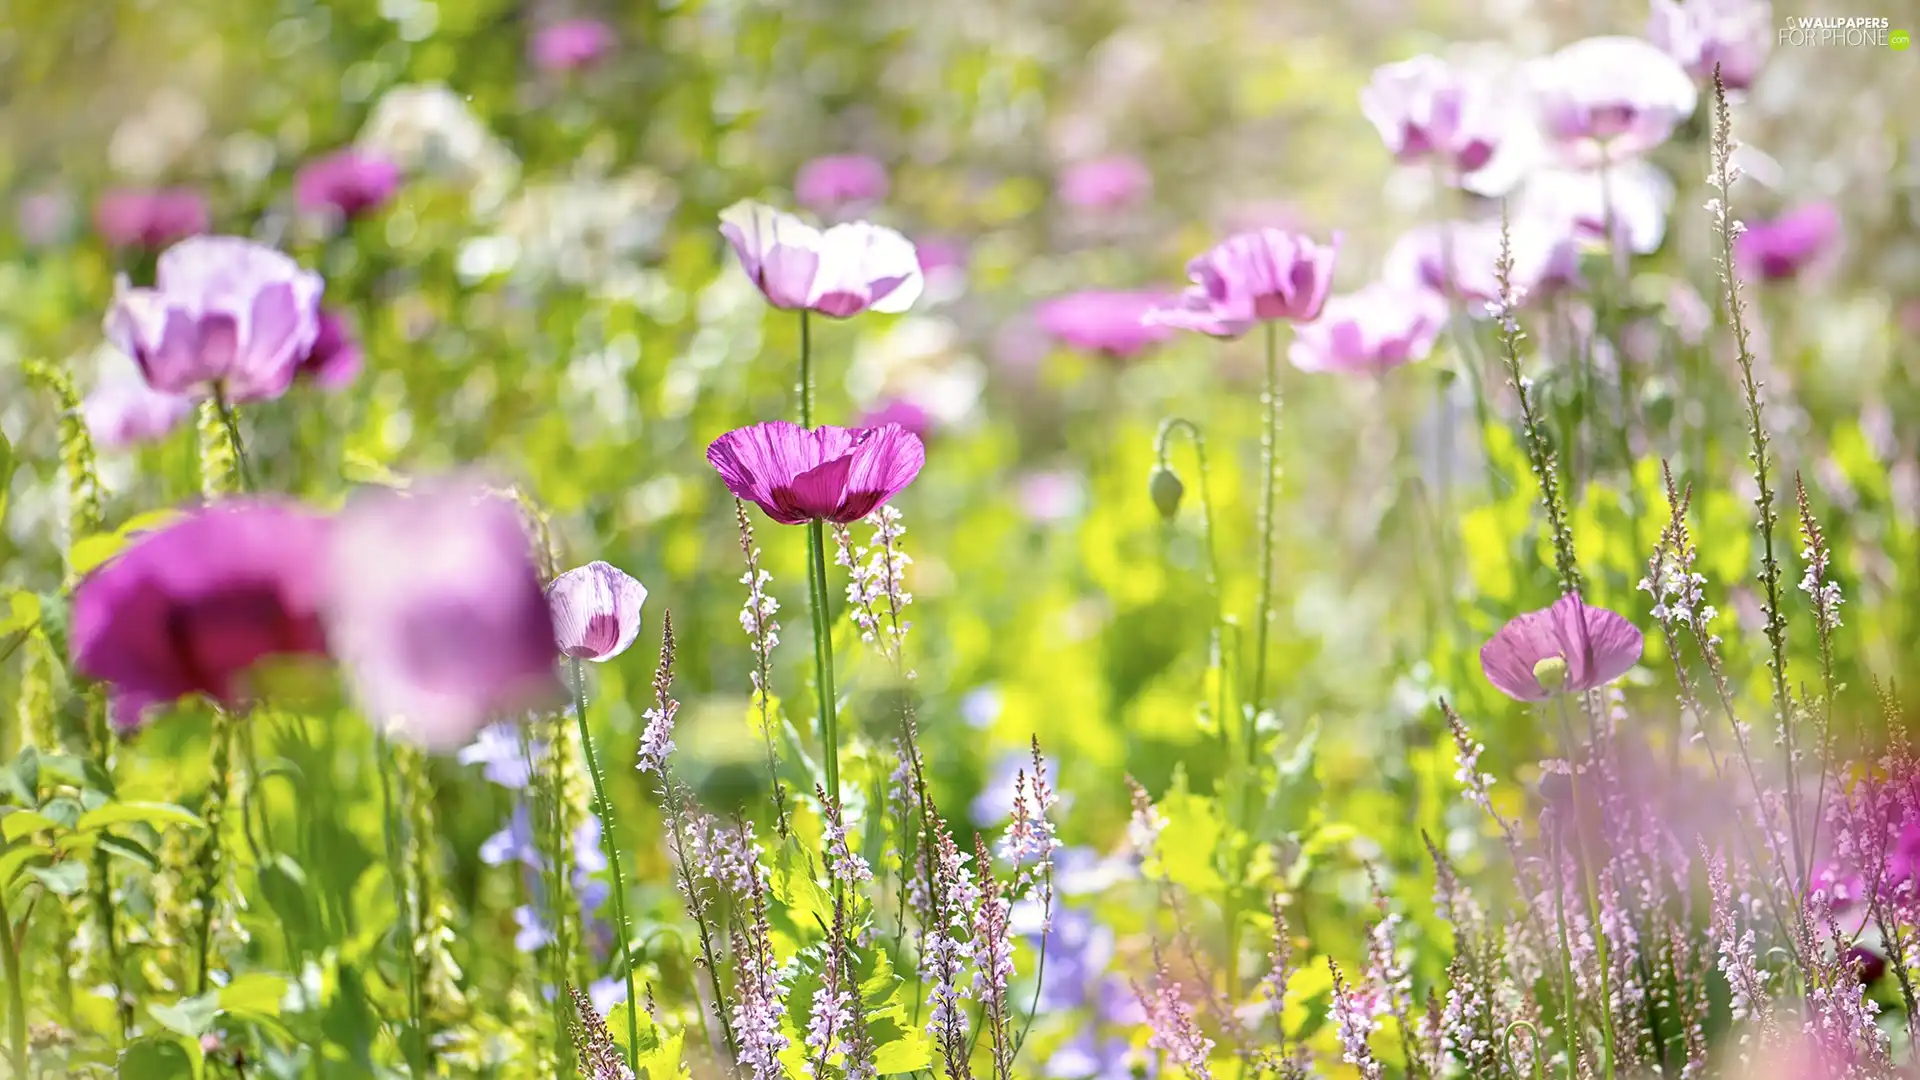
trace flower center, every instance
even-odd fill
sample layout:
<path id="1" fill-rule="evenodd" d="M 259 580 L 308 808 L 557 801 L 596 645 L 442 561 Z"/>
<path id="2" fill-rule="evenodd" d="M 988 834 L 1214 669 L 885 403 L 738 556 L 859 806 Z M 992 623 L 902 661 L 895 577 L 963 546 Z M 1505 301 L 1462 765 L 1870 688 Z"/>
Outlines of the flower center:
<path id="1" fill-rule="evenodd" d="M 1539 660 L 1533 667 L 1532 672 L 1535 679 L 1544 690 L 1555 692 L 1563 688 L 1568 676 L 1568 664 L 1564 657 L 1558 655 Z"/>

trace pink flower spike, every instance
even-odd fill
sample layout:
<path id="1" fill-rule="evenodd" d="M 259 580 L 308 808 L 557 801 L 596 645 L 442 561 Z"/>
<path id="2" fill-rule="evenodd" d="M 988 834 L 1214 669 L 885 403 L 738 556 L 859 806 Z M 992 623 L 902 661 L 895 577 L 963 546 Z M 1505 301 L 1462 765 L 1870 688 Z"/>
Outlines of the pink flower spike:
<path id="1" fill-rule="evenodd" d="M 1298 326 L 1288 356 L 1300 370 L 1375 375 L 1427 356 L 1447 318 L 1447 306 L 1437 294 L 1423 290 L 1411 290 L 1377 282 L 1354 293 L 1329 298 L 1318 320 Z"/>
<path id="2" fill-rule="evenodd" d="M 808 429 L 782 420 L 729 431 L 710 446 L 706 456 L 734 496 L 754 503 L 776 522 L 793 525 L 819 520 L 848 525 L 867 516 L 905 488 L 917 475 L 926 460 L 922 440 L 895 423 L 878 428 L 823 427 Z"/>
<path id="3" fill-rule="evenodd" d="M 1500 129 L 1491 86 L 1483 80 L 1469 78 L 1435 56 L 1421 56 L 1378 68 L 1361 94 L 1361 108 L 1397 160 L 1411 165 L 1435 160 L 1455 179 L 1487 166 L 1499 142 Z"/>
<path id="4" fill-rule="evenodd" d="M 1112 155 L 1074 163 L 1061 170 L 1057 182 L 1057 195 L 1062 202 L 1078 209 L 1100 212 L 1112 212 L 1127 209 L 1143 202 L 1152 192 L 1152 175 L 1145 163 L 1131 155 Z"/>
<path id="5" fill-rule="evenodd" d="M 186 239 L 159 255 L 155 288 L 129 288 L 123 279 L 104 323 L 107 337 L 137 363 L 152 389 L 171 394 L 201 394 L 219 385 L 231 402 L 273 399 L 285 393 L 319 332 L 318 302 L 324 286 L 320 277 L 280 252 L 237 237 L 209 236 Z"/>
<path id="6" fill-rule="evenodd" d="M 641 626 L 641 610 L 649 592 L 639 581 L 604 561 L 595 561 L 557 576 L 547 589 L 560 651 L 568 657 L 602 663 L 619 655 L 631 646 Z"/>
<path id="7" fill-rule="evenodd" d="M 1481 649 L 1481 663 L 1486 677 L 1498 690 L 1519 701 L 1543 701 L 1558 693 L 1578 693 L 1604 686 L 1620 678 L 1638 662 L 1644 647 L 1644 635 L 1625 618 L 1613 612 L 1586 604 L 1575 594 L 1567 594 L 1549 608 L 1519 615 L 1502 627 Z"/>
<path id="8" fill-rule="evenodd" d="M 844 223 L 822 231 L 789 214 L 746 200 L 722 211 L 720 230 L 733 247 L 745 272 L 772 305 L 786 310 L 808 310 L 834 318 L 847 318 L 868 310 L 885 313 L 905 312 L 921 294 L 925 283 L 913 244 L 894 230 L 864 222 Z"/>
<path id="9" fill-rule="evenodd" d="M 801 167 L 794 182 L 794 196 L 797 204 L 820 214 L 853 204 L 876 203 L 886 198 L 891 183 L 884 165 L 876 159 L 865 155 L 831 155 L 811 160 Z"/>
<path id="10" fill-rule="evenodd" d="M 325 656 L 328 650 L 320 619 L 325 577 L 323 567 L 329 524 L 326 518 L 291 503 L 263 498 L 214 503 L 137 538 L 122 552 L 84 578 L 74 590 L 70 641 L 76 671 L 110 685 L 114 727 L 125 732 L 143 724 L 148 708 L 200 693 L 230 707 L 247 697 L 246 674 L 258 661 L 271 656 Z"/>
<path id="11" fill-rule="evenodd" d="M 329 582 L 328 637 L 368 718 L 433 751 L 461 749 L 492 720 L 544 707 L 558 700 L 556 627 L 516 505 L 476 481 L 459 477 L 418 483 L 408 492 L 369 488 L 357 493 L 339 513 L 327 565 Z"/>

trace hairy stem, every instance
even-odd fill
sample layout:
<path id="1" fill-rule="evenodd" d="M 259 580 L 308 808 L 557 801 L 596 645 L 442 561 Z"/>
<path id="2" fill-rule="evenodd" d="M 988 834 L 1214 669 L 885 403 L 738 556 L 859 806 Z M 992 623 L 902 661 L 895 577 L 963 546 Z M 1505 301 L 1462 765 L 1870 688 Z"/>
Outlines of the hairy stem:
<path id="1" fill-rule="evenodd" d="M 577 657 L 570 661 L 575 712 L 583 749 L 605 838 L 604 844 L 612 886 L 611 890 L 628 1005 L 627 1015 L 628 1039 L 625 1050 L 628 1067 L 633 1069 L 638 1037 L 636 1012 L 639 1006 L 634 984 L 629 952 L 631 931 L 626 910 L 625 889 L 620 860 L 620 847 L 612 805 L 606 794 L 602 772 L 598 764 L 586 716 L 586 701 L 583 666 Z"/>
<path id="2" fill-rule="evenodd" d="M 808 523 L 809 588 L 813 628 L 816 682 L 826 790 L 836 804 L 840 801 L 837 727 L 830 615 L 827 609 L 828 588 L 826 574 L 824 523 L 817 519 Z"/>

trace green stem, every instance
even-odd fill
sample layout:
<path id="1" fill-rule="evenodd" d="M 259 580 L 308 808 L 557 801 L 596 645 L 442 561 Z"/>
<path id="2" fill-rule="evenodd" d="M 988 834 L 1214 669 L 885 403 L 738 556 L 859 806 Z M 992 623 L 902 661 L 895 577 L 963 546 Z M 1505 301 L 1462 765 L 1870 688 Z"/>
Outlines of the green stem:
<path id="1" fill-rule="evenodd" d="M 426 1056 L 419 990 L 412 955 L 415 944 L 409 897 L 401 862 L 397 812 L 394 799 L 392 750 L 385 735 L 376 735 L 376 756 L 381 787 L 385 848 L 398 922 L 399 939 L 405 952 L 402 965 L 406 972 L 409 1022 L 414 1037 L 405 1044 L 411 1076 L 421 1077 L 427 1076 L 424 1063 Z"/>
<path id="2" fill-rule="evenodd" d="M 826 788 L 829 797 L 838 805 L 840 800 L 836 711 L 831 634 L 831 618 L 826 605 L 827 589 L 824 528 L 822 520 L 816 519 L 808 523 L 809 591 L 813 627 L 816 681 Z"/>
<path id="3" fill-rule="evenodd" d="M 1557 852 L 1551 850 L 1555 912 L 1557 926 L 1563 998 L 1563 1022 L 1565 1027 L 1567 1080 L 1576 1080 L 1578 1073 L 1580 1039 L 1576 1007 L 1577 1002 L 1565 913 L 1563 878 L 1560 872 Z"/>
<path id="4" fill-rule="evenodd" d="M 612 888 L 612 898 L 620 945 L 621 959 L 627 997 L 628 1042 L 624 1048 L 629 1069 L 633 1069 L 638 1037 L 636 1013 L 639 1007 L 634 985 L 630 954 L 630 928 L 626 911 L 624 881 L 620 863 L 619 846 L 612 805 L 606 793 L 601 770 L 598 765 L 586 716 L 586 703 L 583 667 L 579 658 L 572 658 L 571 665 L 576 719 L 602 825 Z"/>
<path id="5" fill-rule="evenodd" d="M 1168 467 L 1170 445 L 1174 431 L 1184 430 L 1192 441 L 1197 463 L 1202 533 L 1207 563 L 1207 582 L 1213 607 L 1212 639 L 1210 645 L 1209 665 L 1215 679 L 1216 703 L 1216 721 L 1221 727 L 1222 739 L 1226 737 L 1228 721 L 1228 687 L 1224 669 L 1225 621 L 1220 569 L 1217 554 L 1208 476 L 1208 466 L 1204 438 L 1199 427 L 1192 421 L 1176 416 L 1162 422 L 1156 442 L 1156 456 L 1162 467 Z"/>
<path id="6" fill-rule="evenodd" d="M 799 312 L 800 340 L 800 354 L 798 386 L 800 421 L 802 427 L 812 428 L 813 396 L 813 385 L 811 365 L 811 349 L 809 313 L 804 309 Z"/>
<path id="7" fill-rule="evenodd" d="M 223 387 L 216 381 L 213 391 L 213 401 L 227 435 L 234 457 L 237 471 L 244 491 L 252 493 L 256 488 L 237 422 L 237 413 L 225 396 Z"/>
<path id="8" fill-rule="evenodd" d="M 1265 323 L 1264 385 L 1262 394 L 1263 428 L 1261 443 L 1261 465 L 1262 473 L 1260 593 L 1256 617 L 1254 673 L 1251 698 L 1246 719 L 1246 752 L 1250 762 L 1254 757 L 1255 718 L 1265 702 L 1269 639 L 1272 608 L 1274 535 L 1276 527 L 1275 499 L 1276 495 L 1275 458 L 1280 402 L 1278 380 L 1278 331 L 1275 321 Z"/>
<path id="9" fill-rule="evenodd" d="M 1615 1073 L 1614 1025 L 1611 998 L 1610 948 L 1601 918 L 1593 866 L 1587 855 L 1580 814 L 1581 801 L 1578 763 L 1575 757 L 1576 744 L 1566 703 L 1567 694 L 1556 695 L 1557 710 L 1565 741 L 1573 811 L 1570 815 L 1575 859 L 1580 870 L 1583 891 L 1596 948 L 1599 971 L 1601 1017 L 1603 1044 L 1603 1072 L 1607 1080 L 1613 1080 Z"/>
<path id="10" fill-rule="evenodd" d="M 13 1075 L 23 1078 L 28 1077 L 28 1029 L 24 980 L 11 917 L 5 902 L 5 890 L 0 887 L 0 959 L 3 959 L 9 990 L 9 1024 Z"/>

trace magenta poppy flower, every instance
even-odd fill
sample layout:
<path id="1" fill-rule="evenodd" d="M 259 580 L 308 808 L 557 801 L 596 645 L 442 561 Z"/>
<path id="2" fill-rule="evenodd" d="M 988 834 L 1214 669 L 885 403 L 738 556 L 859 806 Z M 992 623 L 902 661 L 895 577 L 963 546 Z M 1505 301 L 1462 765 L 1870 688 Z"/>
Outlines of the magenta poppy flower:
<path id="1" fill-rule="evenodd" d="M 889 193 L 890 181 L 885 166 L 873 157 L 852 154 L 824 156 L 808 161 L 798 171 L 794 184 L 794 196 L 797 204 L 819 213 L 825 213 L 848 205 L 879 202 Z"/>
<path id="2" fill-rule="evenodd" d="M 102 196 L 96 204 L 94 219 L 97 230 L 110 247 L 157 250 L 182 239 L 206 232 L 211 222 L 206 198 L 198 192 L 187 188 L 129 189 L 113 191 Z"/>
<path id="3" fill-rule="evenodd" d="M 1647 37 L 1671 57 L 1699 84 L 1710 85 L 1716 65 L 1727 90 L 1744 90 L 1752 86 L 1776 37 L 1771 5 L 1765 0 L 1688 0 L 1683 4 L 1668 0 L 1653 0 Z"/>
<path id="4" fill-rule="evenodd" d="M 1795 278 L 1819 262 L 1834 249 L 1841 232 L 1841 219 L 1834 207 L 1826 203 L 1810 203 L 1769 221 L 1750 222 L 1734 243 L 1735 264 L 1744 278 L 1777 281 Z"/>
<path id="5" fill-rule="evenodd" d="M 332 211 L 350 219 L 379 208 L 392 198 L 400 183 L 400 170 L 394 162 L 376 154 L 348 148 L 315 159 L 302 166 L 295 178 L 296 201 L 301 208 L 310 211 Z"/>
<path id="6" fill-rule="evenodd" d="M 201 394 L 218 385 L 232 402 L 272 399 L 284 393 L 319 332 L 318 302 L 324 286 L 321 278 L 278 251 L 236 237 L 208 236 L 184 240 L 159 255 L 154 288 L 131 288 L 122 281 L 104 324 L 109 339 L 138 364 L 150 387 L 171 394 Z"/>
<path id="7" fill-rule="evenodd" d="M 1570 166 L 1590 169 L 1603 161 L 1622 162 L 1665 142 L 1679 123 L 1694 113 L 1699 91 L 1684 69 L 1669 55 L 1640 38 L 1609 36 L 1581 40 L 1534 64 L 1530 70 L 1544 130 Z"/>
<path id="8" fill-rule="evenodd" d="M 371 488 L 355 494 L 338 516 L 326 566 L 329 582 L 327 635 L 366 714 L 407 739 L 439 752 L 466 745 L 489 721 L 548 706 L 558 699 L 556 632 L 553 617 L 537 571 L 533 548 L 513 502 L 468 479 L 442 478 L 404 492 Z"/>
<path id="9" fill-rule="evenodd" d="M 1117 290 L 1086 290 L 1046 300 L 1036 307 L 1034 316 L 1040 328 L 1051 338 L 1068 347 L 1117 359 L 1131 359 L 1171 337 L 1172 328 L 1147 321 L 1148 314 L 1172 302 L 1172 298 L 1161 292 Z"/>
<path id="10" fill-rule="evenodd" d="M 624 652 L 634 641 L 641 625 L 641 610 L 649 592 L 639 581 L 602 560 L 560 574 L 547 588 L 559 649 L 565 656 L 602 663 Z"/>
<path id="11" fill-rule="evenodd" d="M 708 447 L 707 458 L 736 497 L 755 503 L 777 523 L 796 525 L 819 519 L 845 525 L 863 519 L 905 488 L 919 472 L 925 460 L 922 440 L 895 423 L 879 428 L 822 427 L 809 429 L 785 421 L 771 421 L 728 432 Z"/>
<path id="12" fill-rule="evenodd" d="M 1454 178 L 1482 169 L 1492 158 L 1499 141 L 1499 120 L 1494 105 L 1492 87 L 1483 81 L 1469 78 L 1435 56 L 1421 56 L 1378 68 L 1361 94 L 1361 109 L 1398 161 L 1410 164 L 1436 161 Z"/>
<path id="13" fill-rule="evenodd" d="M 95 445 L 111 451 L 120 451 L 164 438 L 183 424 L 194 410 L 194 400 L 188 397 L 154 391 L 135 371 L 102 380 L 81 403 L 81 416 Z"/>
<path id="14" fill-rule="evenodd" d="M 1330 297 L 1316 321 L 1297 326 L 1288 356 L 1300 370 L 1376 374 L 1428 356 L 1447 317 L 1446 304 L 1435 292 L 1412 290 L 1378 282 L 1354 293 Z"/>
<path id="15" fill-rule="evenodd" d="M 617 43 L 614 29 L 604 22 L 593 18 L 577 18 L 559 22 L 541 29 L 533 37 L 530 49 L 534 65 L 543 70 L 553 72 L 570 72 L 593 66 L 609 56 Z"/>
<path id="16" fill-rule="evenodd" d="M 139 727 L 151 707 L 201 693 L 227 706 L 238 706 L 248 693 L 246 672 L 269 656 L 327 655 L 320 615 L 325 583 L 324 558 L 329 529 L 326 519 L 291 503 L 247 498 L 204 507 L 134 540 L 126 549 L 83 579 L 74 590 L 70 632 L 75 669 L 110 686 L 113 724 L 123 732 Z"/>
<path id="17" fill-rule="evenodd" d="M 1151 324 L 1195 331 L 1218 337 L 1239 337 L 1260 322 L 1279 320 L 1306 322 L 1317 318 L 1328 292 L 1341 235 L 1337 234 L 1325 246 L 1301 235 L 1276 228 L 1266 228 L 1234 235 L 1188 262 L 1188 271 L 1192 284 L 1175 304 L 1156 309 L 1146 317 Z"/>
<path id="18" fill-rule="evenodd" d="M 1578 595 L 1568 594 L 1546 609 L 1523 614 L 1512 619 L 1481 648 L 1481 662 L 1486 677 L 1498 690 L 1519 701 L 1543 701 L 1558 693 L 1577 693 L 1601 687 L 1621 677 L 1639 661 L 1644 645 L 1644 635 L 1625 618 L 1613 612 L 1585 604 Z"/>
<path id="19" fill-rule="evenodd" d="M 1057 197 L 1065 204 L 1082 210 L 1109 212 L 1130 208 L 1143 202 L 1152 191 L 1152 175 L 1145 163 L 1131 155 L 1110 155 L 1072 164 L 1062 170 L 1057 180 Z"/>
<path id="20" fill-rule="evenodd" d="M 822 232 L 793 216 L 752 201 L 742 201 L 721 213 L 721 231 L 734 249 L 744 270 L 774 307 L 790 310 L 808 310 L 834 318 L 847 318 L 868 310 L 894 314 L 907 310 L 920 295 L 925 283 L 912 242 L 893 230 L 865 222 L 838 224 Z"/>
<path id="21" fill-rule="evenodd" d="M 343 318 L 335 312 L 322 310 L 318 317 L 318 329 L 312 345 L 297 367 L 296 377 L 310 380 L 324 390 L 336 390 L 348 385 L 357 377 L 363 365 L 363 352 L 361 346 L 352 336 Z"/>

